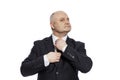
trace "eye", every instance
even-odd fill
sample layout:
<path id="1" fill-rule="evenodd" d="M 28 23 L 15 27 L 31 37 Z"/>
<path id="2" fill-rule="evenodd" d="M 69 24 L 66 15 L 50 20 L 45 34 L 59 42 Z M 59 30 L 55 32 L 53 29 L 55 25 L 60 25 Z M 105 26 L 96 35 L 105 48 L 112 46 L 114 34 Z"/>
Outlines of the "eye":
<path id="1" fill-rule="evenodd" d="M 69 21 L 69 18 L 66 19 Z"/>
<path id="2" fill-rule="evenodd" d="M 65 20 L 63 17 L 62 19 L 60 19 L 61 22 Z"/>

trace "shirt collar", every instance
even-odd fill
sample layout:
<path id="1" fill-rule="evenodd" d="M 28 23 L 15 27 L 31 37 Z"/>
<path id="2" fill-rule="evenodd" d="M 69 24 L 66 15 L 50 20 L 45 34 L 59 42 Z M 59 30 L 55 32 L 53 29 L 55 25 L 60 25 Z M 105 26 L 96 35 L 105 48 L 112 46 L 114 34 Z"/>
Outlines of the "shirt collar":
<path id="1" fill-rule="evenodd" d="M 59 38 L 53 34 L 52 33 L 53 44 L 55 44 L 55 41 Z M 65 42 L 67 40 L 67 35 L 62 38 Z"/>

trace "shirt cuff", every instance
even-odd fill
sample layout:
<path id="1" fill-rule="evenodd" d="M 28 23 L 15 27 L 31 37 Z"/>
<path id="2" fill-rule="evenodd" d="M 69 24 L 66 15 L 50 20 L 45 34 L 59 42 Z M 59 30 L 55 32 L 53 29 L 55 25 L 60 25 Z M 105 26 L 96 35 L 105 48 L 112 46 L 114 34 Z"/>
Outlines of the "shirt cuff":
<path id="1" fill-rule="evenodd" d="M 50 64 L 48 59 L 46 55 L 44 55 L 44 66 L 46 67 Z"/>
<path id="2" fill-rule="evenodd" d="M 66 46 L 68 45 L 65 45 L 62 50 L 63 53 L 66 49 L 68 47 Z"/>

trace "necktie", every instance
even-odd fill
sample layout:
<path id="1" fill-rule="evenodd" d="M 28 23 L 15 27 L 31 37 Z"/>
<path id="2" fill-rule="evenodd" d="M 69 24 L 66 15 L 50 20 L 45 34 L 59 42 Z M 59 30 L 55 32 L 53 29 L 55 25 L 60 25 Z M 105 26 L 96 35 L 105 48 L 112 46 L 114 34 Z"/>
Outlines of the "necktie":
<path id="1" fill-rule="evenodd" d="M 59 50 L 55 45 L 55 49 L 56 52 L 60 52 L 61 53 L 63 51 Z M 58 39 L 55 41 L 55 44 L 56 44 Z"/>

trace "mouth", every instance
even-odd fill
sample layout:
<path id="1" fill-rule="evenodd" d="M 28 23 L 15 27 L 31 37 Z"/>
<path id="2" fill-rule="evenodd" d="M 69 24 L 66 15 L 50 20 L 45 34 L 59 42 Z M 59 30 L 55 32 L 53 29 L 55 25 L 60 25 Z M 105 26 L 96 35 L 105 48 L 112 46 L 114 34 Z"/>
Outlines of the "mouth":
<path id="1" fill-rule="evenodd" d="M 68 26 L 64 26 L 67 27 L 72 27 L 70 25 L 66 25 Z"/>
<path id="2" fill-rule="evenodd" d="M 71 26 L 65 26 L 64 29 L 66 30 L 70 30 L 71 28 Z"/>
<path id="3" fill-rule="evenodd" d="M 71 26 L 66 26 L 66 29 L 71 29 Z"/>

